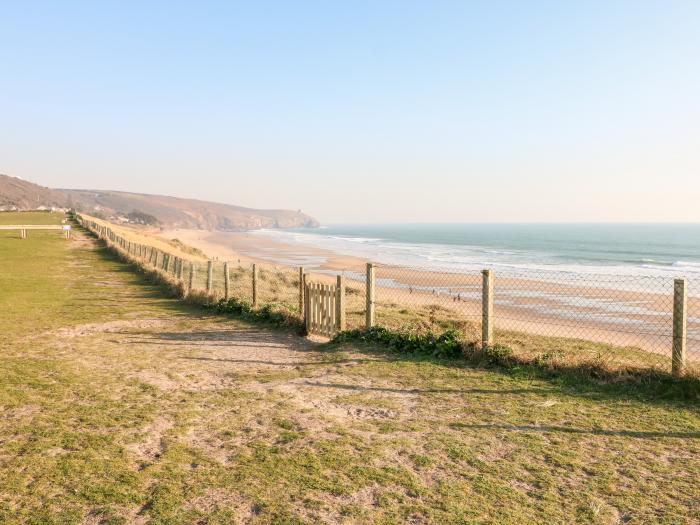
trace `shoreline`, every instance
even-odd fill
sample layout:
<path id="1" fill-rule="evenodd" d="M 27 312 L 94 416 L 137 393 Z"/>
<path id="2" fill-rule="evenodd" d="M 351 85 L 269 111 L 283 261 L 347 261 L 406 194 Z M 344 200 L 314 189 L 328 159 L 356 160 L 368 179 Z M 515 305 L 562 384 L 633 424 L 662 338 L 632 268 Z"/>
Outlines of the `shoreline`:
<path id="1" fill-rule="evenodd" d="M 495 273 L 495 327 L 504 330 L 518 330 L 539 335 L 584 339 L 613 345 L 634 346 L 670 359 L 671 339 L 672 281 L 665 293 L 649 290 L 620 290 L 598 282 L 594 287 L 585 282 L 576 283 L 554 282 L 546 279 L 503 276 Z M 267 236 L 246 232 L 216 232 L 178 229 L 161 231 L 158 236 L 169 239 L 176 238 L 216 259 L 288 267 L 303 267 L 318 280 L 330 282 L 334 273 L 345 273 L 348 285 L 363 289 L 366 259 L 295 242 L 285 243 Z M 467 320 L 480 321 L 481 309 L 481 272 L 460 273 L 377 263 L 375 272 L 377 281 L 377 301 L 423 308 L 438 307 L 452 310 Z M 688 359 L 700 359 L 700 301 L 691 298 L 688 331 L 689 342 Z"/>
<path id="2" fill-rule="evenodd" d="M 174 229 L 157 232 L 156 235 L 165 239 L 178 239 L 184 243 L 201 250 L 209 256 L 218 260 L 240 261 L 240 263 L 259 263 L 283 266 L 302 266 L 311 270 L 346 271 L 363 271 L 368 260 L 356 256 L 340 254 L 329 250 L 297 243 L 285 243 L 248 232 L 225 232 L 187 229 Z"/>

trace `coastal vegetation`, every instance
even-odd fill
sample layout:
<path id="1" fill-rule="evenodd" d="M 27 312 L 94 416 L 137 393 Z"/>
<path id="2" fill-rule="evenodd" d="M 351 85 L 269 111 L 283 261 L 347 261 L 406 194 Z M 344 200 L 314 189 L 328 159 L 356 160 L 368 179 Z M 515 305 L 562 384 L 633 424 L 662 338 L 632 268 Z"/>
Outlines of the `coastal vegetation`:
<path id="1" fill-rule="evenodd" d="M 696 400 L 661 395 L 636 382 L 596 381 L 534 374 L 527 370 L 474 366 L 465 360 L 391 351 L 371 342 L 342 341 L 316 345 L 284 331 L 217 314 L 168 296 L 168 290 L 147 274 L 136 272 L 95 240 L 79 232 L 71 241 L 46 233 L 25 239 L 0 236 L 1 273 L 0 364 L 0 520 L 4 523 L 343 523 L 586 522 L 697 522 L 700 421 Z"/>

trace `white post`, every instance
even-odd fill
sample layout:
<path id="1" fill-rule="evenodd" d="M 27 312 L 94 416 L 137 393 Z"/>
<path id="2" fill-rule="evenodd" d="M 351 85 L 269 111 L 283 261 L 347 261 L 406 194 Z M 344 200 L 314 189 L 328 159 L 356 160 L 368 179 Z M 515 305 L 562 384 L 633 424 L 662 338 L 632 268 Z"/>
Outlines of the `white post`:
<path id="1" fill-rule="evenodd" d="M 303 316 L 305 324 L 307 335 L 311 330 L 311 318 L 310 299 L 310 295 L 309 284 L 307 284 L 306 273 L 303 277 L 304 295 L 303 293 L 304 299 L 304 316 Z"/>
<path id="2" fill-rule="evenodd" d="M 304 318 L 304 271 L 303 267 L 299 267 L 299 312 L 301 317 Z"/>
<path id="3" fill-rule="evenodd" d="M 674 282 L 673 324 L 672 364 L 672 376 L 679 377 L 683 375 L 686 362 L 687 317 L 687 288 L 685 279 L 676 279 Z"/>
<path id="4" fill-rule="evenodd" d="M 373 263 L 367 263 L 366 268 L 366 328 L 369 329 L 374 326 L 375 318 L 375 272 Z"/>
<path id="5" fill-rule="evenodd" d="M 343 332 L 346 328 L 345 305 L 345 285 L 343 276 L 339 275 L 337 276 L 336 297 L 336 332 Z"/>
<path id="6" fill-rule="evenodd" d="M 190 293 L 194 288 L 195 277 L 196 271 L 196 265 L 193 263 L 191 263 L 189 277 L 189 281 L 188 286 Z"/>
<path id="7" fill-rule="evenodd" d="M 207 285 L 206 289 L 207 293 L 211 293 L 213 288 L 213 262 L 212 260 L 208 260 L 207 277 Z"/>
<path id="8" fill-rule="evenodd" d="M 482 270 L 482 348 L 486 349 L 493 346 L 493 280 L 492 271 L 488 269 Z"/>
<path id="9" fill-rule="evenodd" d="M 257 265 L 253 263 L 252 268 L 252 304 L 253 308 L 256 308 L 258 303 L 258 272 Z"/>
<path id="10" fill-rule="evenodd" d="M 227 260 L 224 264 L 224 288 L 225 286 L 224 294 L 225 300 L 229 300 L 230 296 L 230 280 L 229 263 Z"/>

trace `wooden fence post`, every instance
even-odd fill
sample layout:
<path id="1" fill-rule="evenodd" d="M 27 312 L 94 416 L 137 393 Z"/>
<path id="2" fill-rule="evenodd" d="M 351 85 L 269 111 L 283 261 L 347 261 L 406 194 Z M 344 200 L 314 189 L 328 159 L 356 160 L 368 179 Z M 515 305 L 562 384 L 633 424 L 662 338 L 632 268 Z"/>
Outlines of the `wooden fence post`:
<path id="1" fill-rule="evenodd" d="M 225 287 L 224 294 L 225 300 L 229 300 L 230 296 L 230 280 L 229 263 L 227 260 L 224 264 L 224 289 Z"/>
<path id="2" fill-rule="evenodd" d="M 192 262 L 190 268 L 189 279 L 188 288 L 190 292 L 194 289 L 195 278 L 196 270 L 196 265 Z"/>
<path id="3" fill-rule="evenodd" d="M 491 269 L 486 269 L 482 271 L 482 348 L 486 349 L 493 346 L 493 277 Z"/>
<path id="4" fill-rule="evenodd" d="M 366 328 L 369 329 L 374 326 L 375 318 L 375 272 L 373 263 L 367 263 L 366 268 Z"/>
<path id="5" fill-rule="evenodd" d="M 310 298 L 310 289 L 309 291 L 310 284 L 307 283 L 306 274 L 304 274 L 304 318 L 306 330 L 307 334 L 311 332 L 311 321 Z"/>
<path id="6" fill-rule="evenodd" d="M 337 276 L 336 299 L 336 331 L 339 332 L 345 331 L 346 327 L 345 304 L 345 287 L 344 278 L 341 274 Z"/>
<path id="7" fill-rule="evenodd" d="M 213 260 L 208 260 L 207 275 L 207 284 L 206 289 L 207 293 L 212 293 L 213 287 Z"/>
<path id="8" fill-rule="evenodd" d="M 673 324 L 672 366 L 672 376 L 679 377 L 683 375 L 686 362 L 687 317 L 687 288 L 685 279 L 676 279 L 674 282 Z"/>
<path id="9" fill-rule="evenodd" d="M 304 319 L 304 271 L 303 267 L 299 267 L 299 309 L 300 317 Z"/>
<path id="10" fill-rule="evenodd" d="M 258 298 L 258 272 L 257 265 L 254 263 L 252 266 L 252 304 L 253 308 L 257 308 Z"/>

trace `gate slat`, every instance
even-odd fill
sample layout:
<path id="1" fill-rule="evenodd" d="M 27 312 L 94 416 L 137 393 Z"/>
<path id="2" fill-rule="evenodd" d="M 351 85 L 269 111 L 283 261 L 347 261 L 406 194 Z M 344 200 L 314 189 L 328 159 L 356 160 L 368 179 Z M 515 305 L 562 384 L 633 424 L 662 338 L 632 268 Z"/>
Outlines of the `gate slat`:
<path id="1" fill-rule="evenodd" d="M 324 336 L 325 320 L 325 307 L 324 303 L 325 297 L 325 285 L 321 284 L 319 286 L 319 332 Z"/>
<path id="2" fill-rule="evenodd" d="M 332 337 L 331 328 L 331 322 L 332 310 L 331 305 L 332 301 L 331 286 L 327 284 L 326 291 L 326 333 L 328 337 Z"/>
<path id="3" fill-rule="evenodd" d="M 325 318 L 324 329 L 325 335 L 328 335 L 328 324 L 329 310 L 328 306 L 329 300 L 329 288 L 327 284 L 325 287 L 324 308 Z"/>
<path id="4" fill-rule="evenodd" d="M 328 319 L 328 333 L 331 338 L 334 336 L 334 324 L 335 300 L 334 287 L 331 285 L 328 290 L 329 303 L 328 314 L 329 312 Z"/>
<path id="5" fill-rule="evenodd" d="M 318 296 L 320 291 L 318 284 L 314 285 L 315 290 L 314 299 L 315 297 L 314 306 L 314 330 L 319 331 L 319 316 L 320 312 Z"/>
<path id="6" fill-rule="evenodd" d="M 332 337 L 335 335 L 335 297 L 336 299 L 335 287 L 331 285 L 329 288 L 329 336 Z"/>
<path id="7" fill-rule="evenodd" d="M 306 281 L 304 289 L 304 300 L 303 304 L 305 312 L 305 325 L 307 332 L 331 338 L 335 336 L 338 331 L 338 322 L 339 316 L 338 309 L 340 305 L 338 286 L 319 283 L 314 283 Z"/>
<path id="8" fill-rule="evenodd" d="M 334 334 L 333 325 L 334 312 L 335 308 L 334 299 L 333 286 L 329 286 L 328 291 L 328 336 L 332 338 Z"/>
<path id="9" fill-rule="evenodd" d="M 327 326 L 327 285 L 323 285 L 322 303 L 322 310 L 323 318 L 322 329 L 323 335 L 326 335 Z"/>
<path id="10" fill-rule="evenodd" d="M 316 332 L 317 330 L 316 322 L 317 314 L 317 291 L 315 283 L 311 285 L 311 325 L 312 331 Z"/>

